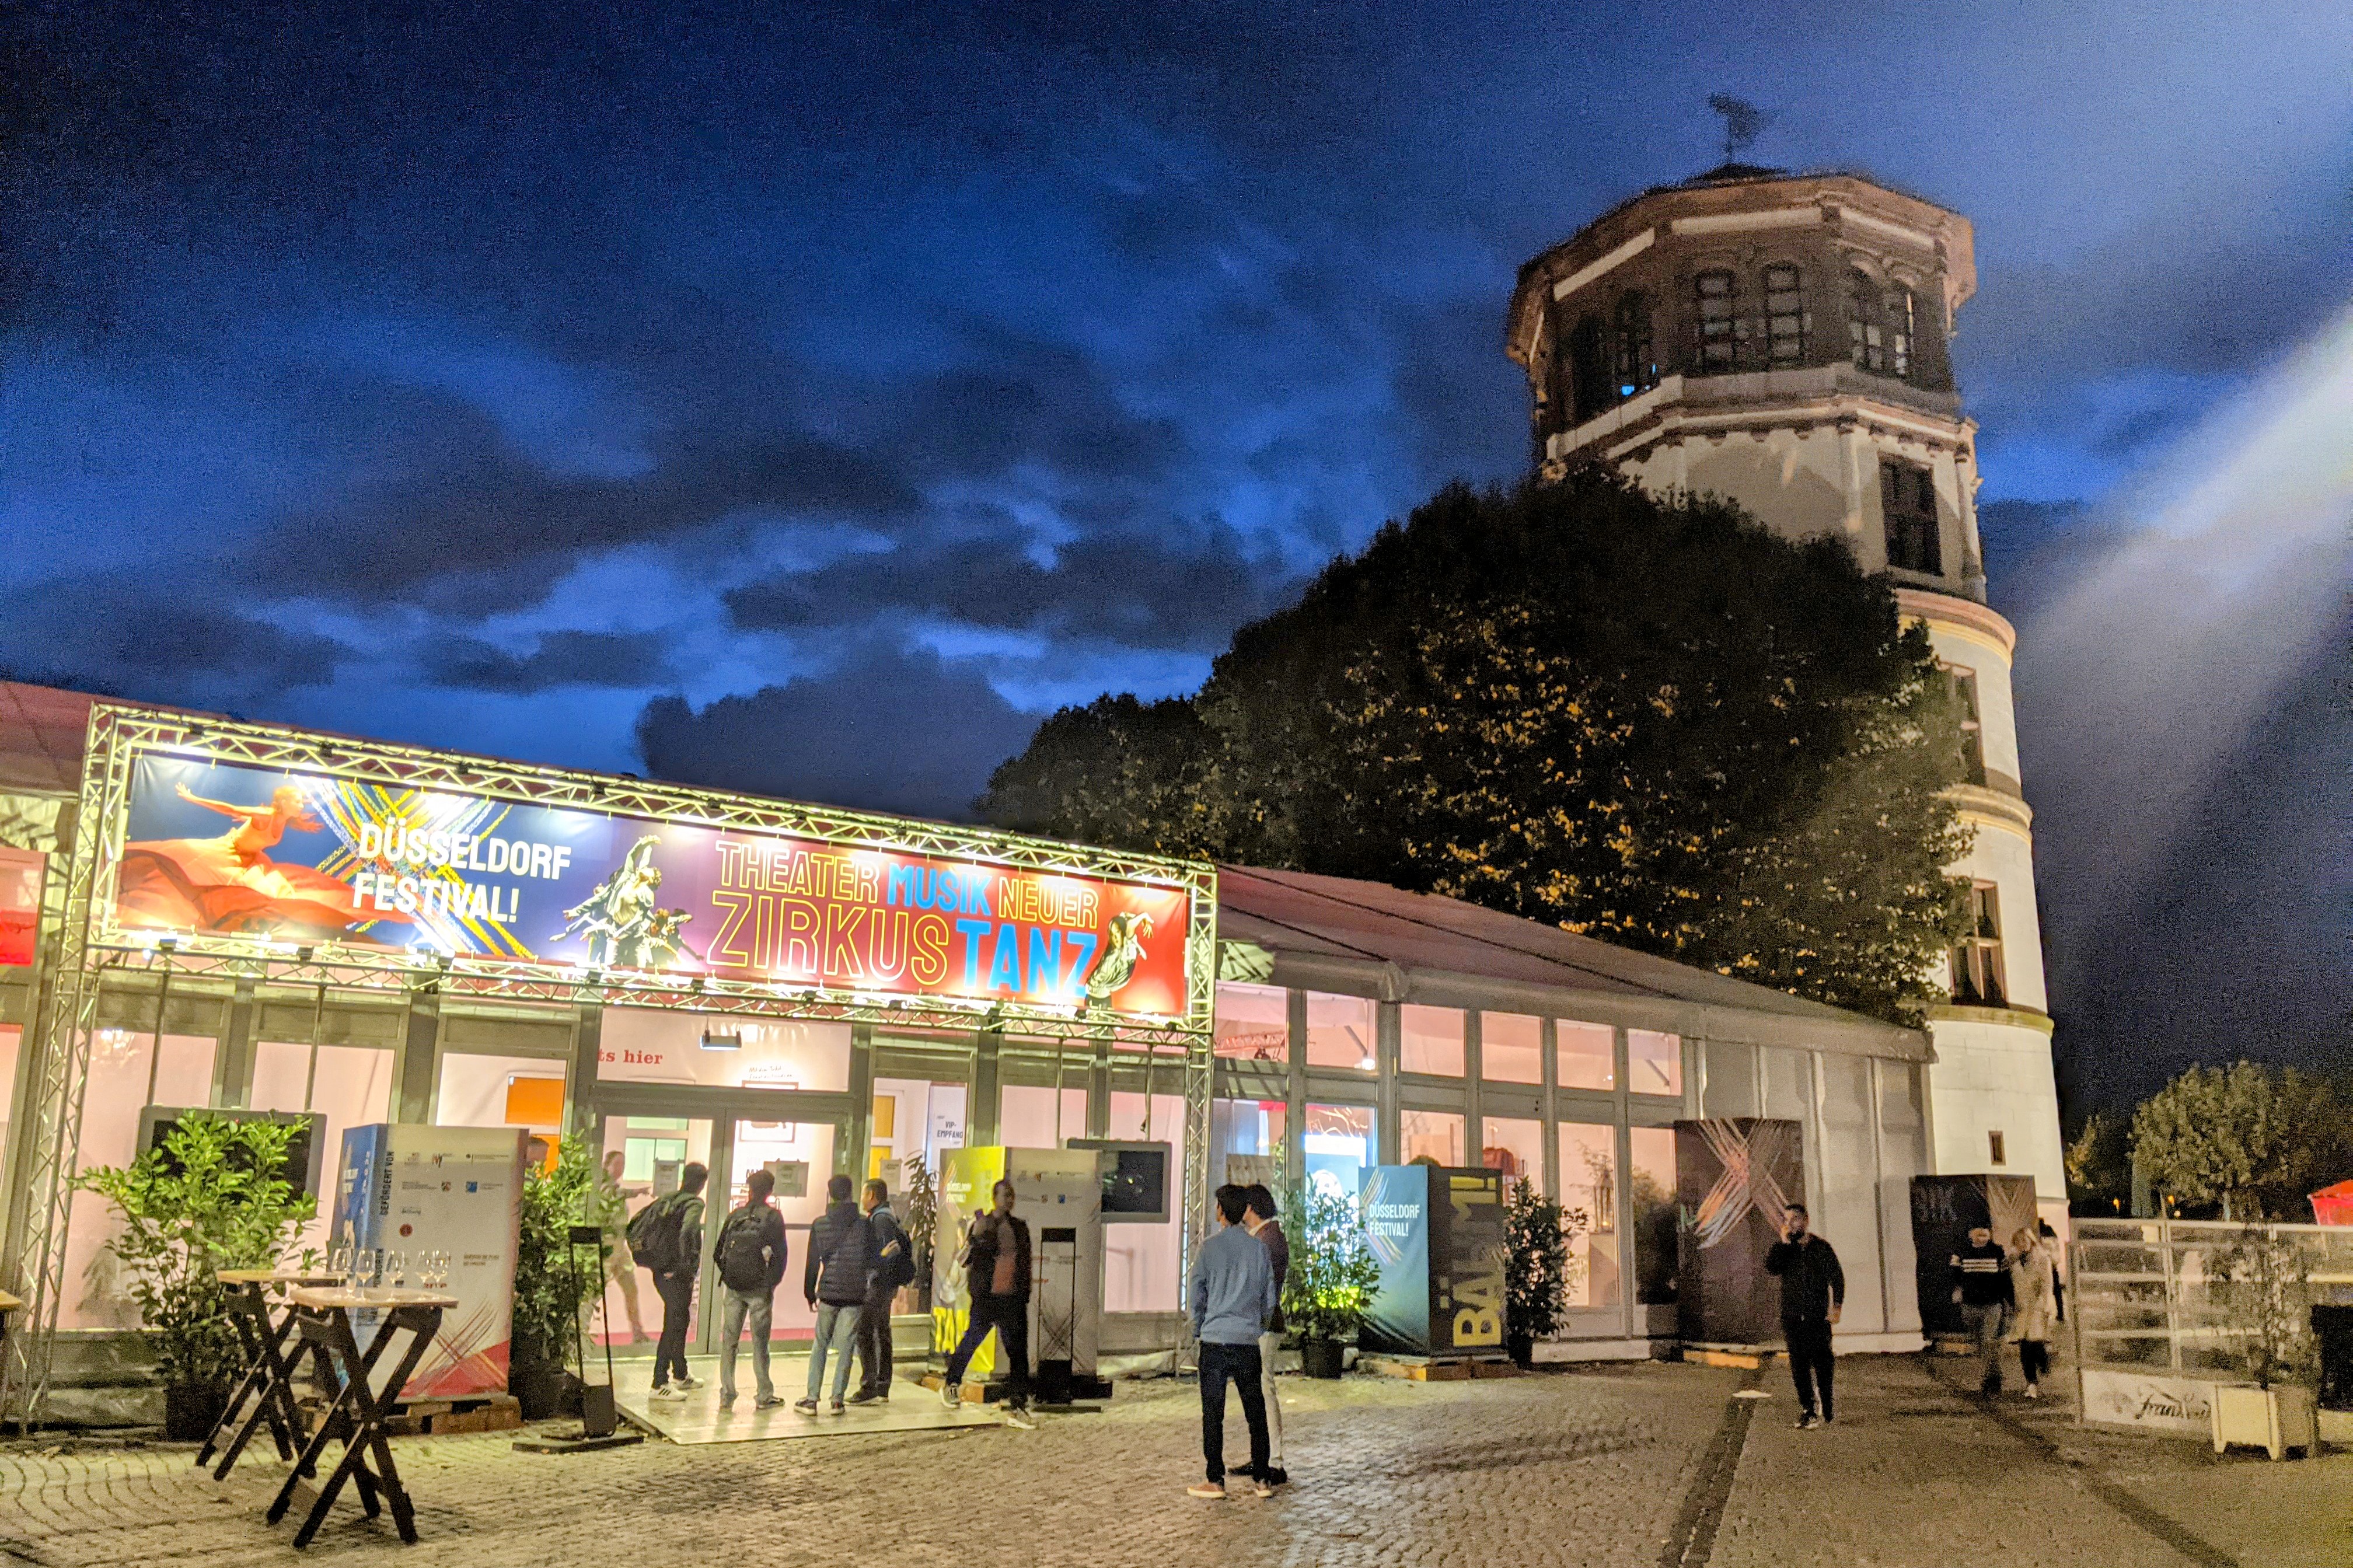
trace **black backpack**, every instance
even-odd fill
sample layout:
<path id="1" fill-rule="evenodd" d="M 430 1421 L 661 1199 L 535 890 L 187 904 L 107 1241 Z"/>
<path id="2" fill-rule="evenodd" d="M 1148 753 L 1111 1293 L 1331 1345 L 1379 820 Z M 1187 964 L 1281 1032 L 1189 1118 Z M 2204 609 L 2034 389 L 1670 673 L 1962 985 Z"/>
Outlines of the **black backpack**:
<path id="1" fill-rule="evenodd" d="M 716 1260 L 723 1283 L 731 1289 L 747 1293 L 761 1293 L 770 1289 L 765 1215 L 771 1211 L 765 1205 L 741 1207 L 730 1215 L 720 1237 Z"/>
<path id="2" fill-rule="evenodd" d="M 659 1274 L 674 1274 L 689 1271 L 693 1266 L 693 1260 L 681 1258 L 682 1209 L 688 1194 L 674 1192 L 644 1207 L 629 1221 L 625 1233 L 637 1265 Z"/>

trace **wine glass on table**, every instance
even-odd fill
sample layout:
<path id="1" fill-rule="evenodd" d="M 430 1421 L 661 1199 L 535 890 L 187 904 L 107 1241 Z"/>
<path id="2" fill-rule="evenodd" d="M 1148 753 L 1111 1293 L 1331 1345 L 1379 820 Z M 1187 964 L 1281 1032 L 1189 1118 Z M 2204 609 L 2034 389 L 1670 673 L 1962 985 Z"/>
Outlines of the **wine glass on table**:
<path id="1" fill-rule="evenodd" d="M 408 1260 L 407 1256 L 404 1250 L 395 1249 L 386 1254 L 385 1268 L 387 1282 L 392 1289 L 397 1289 L 406 1287 Z"/>

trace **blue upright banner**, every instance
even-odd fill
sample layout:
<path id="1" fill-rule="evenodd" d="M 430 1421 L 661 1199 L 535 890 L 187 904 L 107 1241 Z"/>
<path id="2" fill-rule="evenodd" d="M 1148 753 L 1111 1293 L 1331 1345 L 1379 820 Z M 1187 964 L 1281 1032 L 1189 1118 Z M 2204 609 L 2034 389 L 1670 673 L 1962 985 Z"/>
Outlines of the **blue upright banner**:
<path id="1" fill-rule="evenodd" d="M 1419 1164 L 1372 1167 L 1364 1173 L 1360 1193 L 1367 1238 L 1382 1273 L 1360 1334 L 1360 1348 L 1394 1353 L 1430 1355 L 1502 1352 L 1504 1341 L 1504 1273 L 1507 1246 L 1501 1173 L 1488 1169 L 1453 1169 Z"/>

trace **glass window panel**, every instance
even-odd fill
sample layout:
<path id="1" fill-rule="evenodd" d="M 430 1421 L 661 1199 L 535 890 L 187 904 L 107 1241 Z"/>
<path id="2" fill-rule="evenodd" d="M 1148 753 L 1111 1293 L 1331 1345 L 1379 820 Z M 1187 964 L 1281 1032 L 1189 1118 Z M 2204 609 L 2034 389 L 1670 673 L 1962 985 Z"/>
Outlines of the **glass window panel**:
<path id="1" fill-rule="evenodd" d="M 1211 1104 L 1212 1162 L 1210 1173 L 1213 1184 L 1239 1179 L 1227 1163 L 1227 1156 L 1242 1156 L 1256 1160 L 1279 1157 L 1282 1152 L 1286 1107 L 1282 1101 L 1218 1100 Z"/>
<path id="2" fill-rule="evenodd" d="M 1559 1146 L 1559 1198 L 1564 1209 L 1583 1215 L 1583 1226 L 1575 1227 L 1571 1247 L 1572 1266 L 1566 1304 L 1578 1308 L 1611 1307 L 1620 1304 L 1620 1237 L 1616 1224 L 1616 1128 L 1611 1124 L 1563 1122 L 1557 1128 Z"/>
<path id="3" fill-rule="evenodd" d="M 1459 1078 L 1464 1075 L 1464 1013 L 1458 1009 L 1407 1004 L 1400 1007 L 1400 1069 L 1405 1072 Z"/>
<path id="4" fill-rule="evenodd" d="M 1683 1093 L 1682 1043 L 1678 1035 L 1630 1028 L 1628 1035 L 1630 1091 L 1637 1094 L 1679 1096 Z"/>
<path id="5" fill-rule="evenodd" d="M 1311 992 L 1306 994 L 1308 1065 L 1314 1068 L 1356 1069 L 1369 1072 L 1377 1068 L 1375 1007 L 1372 999 Z M 1346 1195 L 1355 1196 L 1355 1188 L 1351 1185 Z"/>
<path id="6" fill-rule="evenodd" d="M 608 1081 L 789 1089 L 838 1092 L 849 1089 L 850 1027 L 842 1024 L 782 1022 L 638 1008 L 611 1008 L 605 1011 L 597 1078 Z M 703 1044 L 707 1037 L 737 1042 L 733 1048 L 710 1048 Z"/>
<path id="7" fill-rule="evenodd" d="M 1119 1225 L 1103 1226 L 1104 1276 L 1103 1309 L 1108 1311 L 1176 1311 L 1179 1305 L 1179 1243 L 1182 1205 L 1180 1194 L 1170 1192 L 1170 1220 L 1161 1225 Z M 1172 1183 L 1180 1182 L 1185 1166 L 1184 1135 L 1185 1099 L 1180 1092 L 1155 1093 L 1150 1101 L 1149 1138 L 1167 1142 L 1171 1147 L 1170 1174 Z M 1111 1124 L 1113 1137 L 1133 1140 L 1145 1131 L 1145 1096 L 1124 1091 L 1112 1094 Z"/>
<path id="8" fill-rule="evenodd" d="M 0 1086 L 13 1086 L 16 1080 L 16 1070 L 21 1038 L 21 1027 L 11 1026 L 0 1028 Z M 6 1093 L 0 1093 L 0 1172 L 6 1171 L 10 1132 L 10 1105 Z"/>
<path id="9" fill-rule="evenodd" d="M 153 1072 L 153 1105 L 180 1108 L 209 1106 L 216 1041 L 208 1037 L 164 1035 L 159 1059 L 153 1034 L 109 1028 L 94 1032 L 75 1169 L 127 1166 L 136 1156 L 141 1110 L 148 1104 L 151 1067 Z M 64 1289 L 58 1320 L 61 1329 L 118 1329 L 136 1326 L 137 1319 L 121 1268 L 108 1245 L 121 1230 L 111 1205 L 96 1192 L 79 1191 L 72 1195 L 66 1247 Z"/>
<path id="10" fill-rule="evenodd" d="M 1610 1026 L 1560 1020 L 1556 1023 L 1556 1084 L 1558 1088 L 1606 1091 L 1615 1088 L 1614 1031 Z"/>
<path id="11" fill-rule="evenodd" d="M 1480 1164 L 1504 1173 L 1506 1195 L 1519 1181 L 1541 1181 L 1543 1130 L 1541 1122 L 1533 1119 L 1509 1119 L 1490 1117 L 1483 1119 Z"/>
<path id="12" fill-rule="evenodd" d="M 1631 1166 L 1630 1194 L 1634 1223 L 1637 1303 L 1665 1304 L 1676 1301 L 1678 1197 L 1674 1131 L 1669 1128 L 1637 1127 L 1630 1130 Z"/>
<path id="13" fill-rule="evenodd" d="M 1000 1089 L 999 1141 L 1008 1148 L 1060 1149 L 1065 1138 L 1086 1135 L 1087 1094 L 1084 1089 L 1065 1087 L 1061 1092 L 1060 1121 L 1057 1123 L 1054 1089 L 1047 1086 L 1007 1085 Z M 1132 1136 L 1132 1131 L 1121 1131 L 1115 1118 L 1112 1137 Z M 1142 1115 L 1141 1097 L 1137 1097 L 1136 1116 Z"/>
<path id="14" fill-rule="evenodd" d="M 390 1117 L 393 1052 L 383 1048 L 320 1046 L 314 1082 L 309 1044 L 263 1041 L 256 1043 L 253 1082 L 248 1104 L 256 1110 L 280 1111 L 318 1111 L 325 1117 L 322 1182 L 330 1191 L 322 1195 L 321 1213 L 304 1231 L 300 1245 L 325 1248 L 331 1220 L 332 1188 L 339 1170 L 343 1138 L 348 1128 L 386 1121 Z"/>
<path id="15" fill-rule="evenodd" d="M 1219 1057 L 1288 1063 L 1288 995 L 1283 988 L 1223 982 L 1217 987 L 1215 1011 L 1215 1051 Z"/>
<path id="16" fill-rule="evenodd" d="M 489 1056 L 468 1053 L 446 1053 L 441 1059 L 435 1110 L 436 1125 L 476 1127 L 528 1126 L 535 1134 L 558 1131 L 557 1122 L 510 1122 L 510 1089 L 516 1079 L 551 1079 L 561 1085 L 565 1076 L 565 1064 L 546 1058 Z"/>
<path id="17" fill-rule="evenodd" d="M 1367 1106 L 1308 1105 L 1303 1131 L 1303 1161 L 1308 1179 L 1320 1190 L 1352 1201 L 1358 1195 L 1362 1171 L 1377 1162 L 1376 1110 Z"/>
<path id="18" fill-rule="evenodd" d="M 1481 1029 L 1482 1077 L 1488 1081 L 1527 1084 L 1542 1083 L 1541 1020 L 1529 1016 L 1490 1012 L 1482 1014 Z"/>
<path id="19" fill-rule="evenodd" d="M 708 1120 L 612 1116 L 605 1119 L 602 1157 L 620 1153 L 624 1168 L 617 1183 L 621 1211 L 614 1230 L 625 1234 L 627 1219 L 657 1197 L 675 1190 L 686 1163 L 710 1163 L 713 1125 Z M 660 1331 L 663 1308 L 648 1272 L 638 1267 L 623 1243 L 608 1261 L 606 1286 L 591 1334 L 613 1344 L 647 1343 Z M 729 1204 L 705 1185 L 705 1243 L 716 1239 L 718 1219 Z M 788 1304 L 800 1305 L 789 1274 L 788 1288 L 777 1293 L 776 1312 L 781 1321 Z M 698 1288 L 691 1324 L 699 1319 L 702 1292 Z M 697 1342 L 690 1332 L 690 1349 Z"/>
<path id="20" fill-rule="evenodd" d="M 1461 1114 L 1405 1110 L 1400 1115 L 1400 1154 L 1407 1163 L 1425 1157 L 1449 1168 L 1464 1166 L 1464 1119 Z"/>

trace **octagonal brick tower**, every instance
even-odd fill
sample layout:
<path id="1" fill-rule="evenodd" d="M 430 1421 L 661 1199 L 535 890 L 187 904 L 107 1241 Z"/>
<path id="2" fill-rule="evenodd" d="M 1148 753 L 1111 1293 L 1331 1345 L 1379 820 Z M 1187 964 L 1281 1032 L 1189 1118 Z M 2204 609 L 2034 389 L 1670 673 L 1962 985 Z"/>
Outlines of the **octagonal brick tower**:
<path id="1" fill-rule="evenodd" d="M 1866 570 L 1888 574 L 1904 614 L 1921 621 L 1973 714 L 1969 780 L 1954 791 L 1976 843 L 1952 871 L 1971 880 L 1976 932 L 1947 960 L 1948 1003 L 1932 1010 L 1928 1114 L 1939 1171 L 2031 1174 L 2046 1216 L 2063 1222 L 2065 1192 L 2032 862 L 2031 812 L 2022 797 L 2010 691 L 2015 630 L 1987 605 L 1976 506 L 1975 425 L 1964 415 L 1947 353 L 1956 312 L 1975 290 L 1972 229 L 1967 217 L 1852 174 L 1803 174 L 1729 163 L 1682 184 L 1650 190 L 1620 205 L 1522 268 L 1509 314 L 1507 351 L 1530 377 L 1535 462 L 1548 476 L 1602 462 L 1657 492 L 1718 493 L 1788 538 L 1839 535 Z"/>

